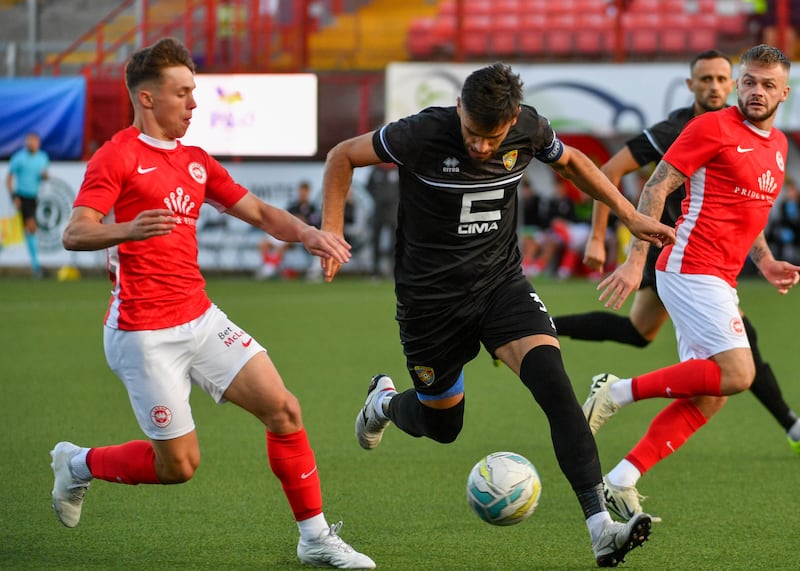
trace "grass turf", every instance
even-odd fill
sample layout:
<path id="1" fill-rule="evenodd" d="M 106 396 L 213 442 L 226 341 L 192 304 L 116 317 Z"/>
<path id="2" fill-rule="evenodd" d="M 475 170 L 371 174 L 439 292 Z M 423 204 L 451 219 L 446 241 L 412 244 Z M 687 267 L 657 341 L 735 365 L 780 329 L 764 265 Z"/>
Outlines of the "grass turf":
<path id="1" fill-rule="evenodd" d="M 372 373 L 389 372 L 401 388 L 409 386 L 397 333 L 391 283 L 344 278 L 330 284 L 286 283 L 214 278 L 207 284 L 211 297 L 238 323 L 267 347 L 287 385 L 302 401 L 305 421 L 319 464 L 328 521 L 345 520 L 342 536 L 387 570 L 452 569 L 591 569 L 594 562 L 577 501 L 556 464 L 544 415 L 512 372 L 494 366 L 485 351 L 466 368 L 467 408 L 464 430 L 455 444 L 443 446 L 389 429 L 380 448 L 366 453 L 356 445 L 352 426 Z M 301 569 L 295 554 L 297 531 L 278 482 L 269 471 L 260 423 L 232 405 L 218 406 L 199 390 L 191 397 L 204 459 L 194 479 L 181 486 L 129 486 L 95 482 L 88 493 L 80 526 L 70 530 L 59 525 L 50 507 L 51 472 L 48 452 L 56 441 L 67 439 L 83 445 L 103 445 L 141 438 L 123 388 L 104 361 L 101 326 L 110 285 L 99 277 L 65 283 L 8 278 L 0 280 L 0 367 L 1 477 L 5 489 L 0 524 L 0 569 Z M 797 569 L 799 458 L 790 451 L 781 428 L 750 394 L 738 395 L 677 454 L 665 460 L 639 482 L 647 510 L 663 517 L 645 548 L 631 554 L 623 567 L 631 569 Z M 463 490 L 470 467 L 485 453 L 503 449 L 521 452 L 535 463 L 543 481 L 543 496 L 531 519 L 511 528 L 493 528 L 470 513 Z M 800 386 L 796 383 L 798 291 L 780 297 L 765 281 L 745 280 L 739 288 L 742 305 L 757 328 L 763 355 L 771 362 L 789 403 L 800 409 Z M 670 324 L 648 349 L 562 340 L 564 359 L 580 401 L 584 399 L 591 375 L 607 370 L 625 377 L 673 363 L 676 357 Z M 606 471 L 634 444 L 664 402 L 648 401 L 629 407 L 602 429 L 596 438 Z M 601 309 L 592 282 L 535 282 L 552 315 Z"/>

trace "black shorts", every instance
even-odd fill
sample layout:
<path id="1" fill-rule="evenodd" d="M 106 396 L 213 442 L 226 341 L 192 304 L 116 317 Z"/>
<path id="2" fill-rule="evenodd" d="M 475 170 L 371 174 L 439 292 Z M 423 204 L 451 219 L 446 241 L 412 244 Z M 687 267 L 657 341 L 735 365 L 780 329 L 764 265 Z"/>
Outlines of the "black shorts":
<path id="1" fill-rule="evenodd" d="M 24 197 L 14 194 L 12 198 L 19 198 L 21 202 L 21 206 L 19 210 L 22 214 L 23 219 L 26 220 L 31 218 L 36 219 L 37 199 L 33 198 Z"/>
<path id="2" fill-rule="evenodd" d="M 661 248 L 651 245 L 648 252 L 643 272 L 642 280 L 639 289 L 650 288 L 657 292 L 655 268 L 657 260 L 662 250 Z"/>
<path id="3" fill-rule="evenodd" d="M 497 348 L 507 343 L 530 335 L 545 334 L 558 337 L 551 318 L 532 285 L 523 275 L 503 282 L 483 295 L 471 296 L 453 304 L 421 308 L 411 307 L 398 303 L 396 317 L 400 327 L 400 334 L 408 370 L 417 392 L 427 396 L 444 395 L 458 380 L 464 366 L 479 354 L 481 343 L 494 359 Z"/>

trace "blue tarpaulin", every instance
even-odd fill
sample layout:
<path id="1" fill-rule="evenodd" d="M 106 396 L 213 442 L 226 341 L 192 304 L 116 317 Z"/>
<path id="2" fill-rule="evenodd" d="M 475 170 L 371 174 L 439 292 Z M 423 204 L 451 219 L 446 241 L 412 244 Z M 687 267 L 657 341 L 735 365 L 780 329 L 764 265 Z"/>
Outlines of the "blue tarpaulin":
<path id="1" fill-rule="evenodd" d="M 61 78 L 26 78 L 0 79 L 0 158 L 6 158 L 23 146 L 25 135 L 30 132 L 37 132 L 42 140 L 42 147 L 50 156 L 51 160 L 76 160 L 81 158 L 83 150 L 86 104 L 86 81 L 84 77 L 65 77 Z"/>

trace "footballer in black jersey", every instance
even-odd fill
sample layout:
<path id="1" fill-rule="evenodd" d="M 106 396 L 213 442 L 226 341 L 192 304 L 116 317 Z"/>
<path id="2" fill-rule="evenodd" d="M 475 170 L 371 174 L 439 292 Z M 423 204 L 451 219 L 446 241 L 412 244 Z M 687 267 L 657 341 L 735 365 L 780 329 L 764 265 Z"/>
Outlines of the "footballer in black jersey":
<path id="1" fill-rule="evenodd" d="M 339 143 L 328 155 L 323 176 L 323 230 L 343 233 L 343 205 L 352 180 L 353 169 L 383 162 L 396 163 L 401 180 L 395 255 L 396 318 L 413 388 L 398 392 L 390 376 L 377 374 L 369 385 L 367 401 L 355 420 L 358 443 L 368 449 L 376 447 L 389 421 L 408 434 L 445 443 L 455 441 L 462 427 L 465 407 L 463 366 L 478 355 L 481 345 L 516 373 L 546 413 L 558 463 L 576 493 L 587 522 L 596 561 L 601 566 L 615 566 L 629 550 L 644 543 L 649 533 L 651 517 L 643 513 L 627 524 L 613 523 L 605 507 L 597 449 L 564 367 L 555 330 L 547 308 L 521 270 L 517 233 L 517 186 L 531 160 L 541 160 L 592 197 L 604 201 L 639 238 L 658 244 L 674 241 L 673 229 L 638 213 L 585 154 L 560 142 L 546 118 L 522 101 L 522 82 L 509 66 L 499 63 L 479 69 L 466 78 L 455 107 L 434 107 L 390 123 L 380 129 Z M 326 282 L 332 280 L 340 267 L 336 261 L 324 260 Z"/>

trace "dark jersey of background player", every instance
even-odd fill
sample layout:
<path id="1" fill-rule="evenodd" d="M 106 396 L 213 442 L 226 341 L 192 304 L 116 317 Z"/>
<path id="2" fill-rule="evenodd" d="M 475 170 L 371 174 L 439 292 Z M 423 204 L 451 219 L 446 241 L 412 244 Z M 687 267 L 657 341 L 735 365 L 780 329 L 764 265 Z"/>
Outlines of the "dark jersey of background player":
<path id="1" fill-rule="evenodd" d="M 492 159 L 484 162 L 473 161 L 465 151 L 456 107 L 434 107 L 386 126 L 374 133 L 373 143 L 377 154 L 386 162 L 398 162 L 401 182 L 395 267 L 395 276 L 398 301 L 415 303 L 457 301 L 466 294 L 485 291 L 500 280 L 521 274 L 521 257 L 518 249 L 516 232 L 517 208 L 517 186 L 531 160 L 536 158 L 544 162 L 557 160 L 563 148 L 547 121 L 531 107 L 523 105 L 517 121 Z"/>

